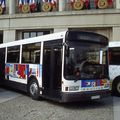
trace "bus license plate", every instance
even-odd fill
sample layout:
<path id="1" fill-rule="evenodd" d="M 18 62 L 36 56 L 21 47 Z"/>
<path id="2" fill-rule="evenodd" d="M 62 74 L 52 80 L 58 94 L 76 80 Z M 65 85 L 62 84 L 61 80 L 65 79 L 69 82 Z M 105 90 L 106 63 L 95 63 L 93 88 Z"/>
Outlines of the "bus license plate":
<path id="1" fill-rule="evenodd" d="M 97 96 L 91 96 L 92 101 L 93 100 L 96 99 L 100 99 L 100 95 L 95 95 Z"/>

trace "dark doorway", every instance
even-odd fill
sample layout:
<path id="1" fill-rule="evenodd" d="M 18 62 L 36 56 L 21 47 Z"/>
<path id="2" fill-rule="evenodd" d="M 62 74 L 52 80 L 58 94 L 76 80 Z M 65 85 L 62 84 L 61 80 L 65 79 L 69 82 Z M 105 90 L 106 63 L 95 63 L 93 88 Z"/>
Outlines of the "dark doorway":
<path id="1" fill-rule="evenodd" d="M 0 84 L 1 86 L 5 78 L 5 48 L 1 48 L 0 51 Z"/>
<path id="2" fill-rule="evenodd" d="M 3 43 L 3 33 L 4 32 L 0 31 L 0 44 Z"/>
<path id="3" fill-rule="evenodd" d="M 43 85 L 44 89 L 43 94 L 50 97 L 55 98 L 59 98 L 60 96 L 61 86 L 61 82 L 62 66 L 62 40 L 54 40 L 56 41 L 44 42 L 43 58 Z"/>

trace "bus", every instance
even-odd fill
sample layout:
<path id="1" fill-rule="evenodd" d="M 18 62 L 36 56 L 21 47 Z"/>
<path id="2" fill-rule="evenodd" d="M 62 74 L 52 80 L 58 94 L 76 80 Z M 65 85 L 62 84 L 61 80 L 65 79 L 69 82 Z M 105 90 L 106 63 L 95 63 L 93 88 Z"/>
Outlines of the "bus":
<path id="1" fill-rule="evenodd" d="M 5 85 L 28 92 L 30 96 L 34 99 L 44 98 L 49 99 L 60 102 L 73 102 L 83 100 L 90 100 L 99 99 L 110 95 L 110 84 L 108 72 L 108 40 L 106 37 L 96 33 L 81 31 L 73 31 L 67 30 L 69 31 L 58 32 L 60 33 L 54 33 L 47 35 L 40 36 L 32 38 L 10 42 L 8 43 L 4 43 L 0 45 L 0 78 L 0 82 Z"/>
<path id="2" fill-rule="evenodd" d="M 112 87 L 112 91 L 113 95 L 115 95 L 120 96 L 120 42 L 118 41 L 112 41 L 114 42 L 109 42 L 109 74 Z"/>

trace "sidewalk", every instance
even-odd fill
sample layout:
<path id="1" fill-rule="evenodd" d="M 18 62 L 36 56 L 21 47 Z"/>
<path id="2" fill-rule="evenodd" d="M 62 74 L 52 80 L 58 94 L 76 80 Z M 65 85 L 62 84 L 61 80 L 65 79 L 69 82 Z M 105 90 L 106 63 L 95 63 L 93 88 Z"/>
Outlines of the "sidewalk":
<path id="1" fill-rule="evenodd" d="M 5 90 L 1 88 L 0 89 L 0 103 L 5 102 L 9 100 L 13 99 L 19 96 L 20 96 L 20 94 L 12 91 Z"/>

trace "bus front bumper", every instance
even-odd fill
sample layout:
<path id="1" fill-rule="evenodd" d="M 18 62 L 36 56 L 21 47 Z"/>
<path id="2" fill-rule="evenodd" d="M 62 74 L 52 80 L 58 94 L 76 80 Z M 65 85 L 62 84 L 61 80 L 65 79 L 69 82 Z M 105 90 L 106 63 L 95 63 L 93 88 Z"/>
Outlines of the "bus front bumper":
<path id="1" fill-rule="evenodd" d="M 62 98 L 61 102 L 70 102 L 81 101 L 90 100 L 99 99 L 110 96 L 111 94 L 110 90 L 104 90 L 100 91 L 96 91 L 84 92 L 77 92 L 73 93 L 69 92 L 62 92 Z"/>

